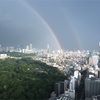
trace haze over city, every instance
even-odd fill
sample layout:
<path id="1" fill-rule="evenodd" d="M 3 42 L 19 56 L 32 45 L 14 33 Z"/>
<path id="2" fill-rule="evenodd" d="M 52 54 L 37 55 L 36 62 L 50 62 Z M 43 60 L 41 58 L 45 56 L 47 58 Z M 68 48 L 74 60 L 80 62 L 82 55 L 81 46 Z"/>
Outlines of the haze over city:
<path id="1" fill-rule="evenodd" d="M 57 42 L 58 41 L 62 48 L 65 49 L 75 50 L 76 49 L 90 49 L 88 50 L 98 49 L 98 45 L 100 34 L 100 12 L 99 14 L 100 8 L 100 1 L 96 0 L 97 1 L 75 0 L 47 0 L 49 1 L 43 0 L 0 0 L 0 44 L 4 46 L 11 46 L 26 45 L 30 43 L 32 43 L 34 48 L 46 48 L 47 44 L 49 44 L 51 48 L 55 48 L 54 49 L 58 47 Z M 55 39 L 54 37 L 53 35 L 55 35 Z"/>
<path id="2" fill-rule="evenodd" d="M 100 38 L 100 7 L 100 0 L 0 0 L 0 100 L 13 100 L 11 99 L 18 100 L 100 100 Z"/>

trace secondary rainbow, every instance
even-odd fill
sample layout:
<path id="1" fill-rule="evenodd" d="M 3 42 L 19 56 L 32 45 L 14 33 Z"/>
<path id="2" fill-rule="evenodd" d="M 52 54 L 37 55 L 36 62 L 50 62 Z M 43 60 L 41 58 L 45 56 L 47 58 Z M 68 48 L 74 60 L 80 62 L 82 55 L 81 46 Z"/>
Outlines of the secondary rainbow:
<path id="1" fill-rule="evenodd" d="M 69 26 L 70 31 L 73 35 L 76 41 L 78 47 L 81 51 L 83 49 L 82 44 L 80 38 L 80 37 L 76 28 L 69 16 L 70 14 L 69 15 L 68 10 L 65 11 L 64 7 L 60 5 L 59 4 L 59 8 L 61 12 L 62 12 L 67 25 L 68 26 Z"/>
<path id="2" fill-rule="evenodd" d="M 51 34 L 55 41 L 57 45 L 59 50 L 62 50 L 62 48 L 59 41 L 56 36 L 55 34 L 49 25 L 39 13 L 31 6 L 24 0 L 22 0 L 22 4 L 23 4 L 31 10 L 32 10 L 32 11 L 42 22 Z M 73 26 L 71 19 L 70 21 L 70 17 L 68 17 L 68 13 L 67 11 L 67 16 L 66 13 L 65 14 L 64 9 L 61 9 L 63 12 L 67 17 L 68 18 L 64 18 L 66 19 L 68 23 L 67 23 L 69 26 L 72 33 L 76 40 L 78 48 L 82 50 L 82 47 L 80 39 L 77 31 L 74 25 Z"/>

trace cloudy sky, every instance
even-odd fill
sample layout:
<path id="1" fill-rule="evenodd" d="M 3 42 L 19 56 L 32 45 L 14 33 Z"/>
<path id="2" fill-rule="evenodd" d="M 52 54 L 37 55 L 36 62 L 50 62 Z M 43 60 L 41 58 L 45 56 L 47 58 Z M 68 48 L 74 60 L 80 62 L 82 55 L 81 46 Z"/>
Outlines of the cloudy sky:
<path id="1" fill-rule="evenodd" d="M 46 48 L 47 44 L 49 44 L 51 48 L 57 48 L 58 45 L 54 38 L 53 33 L 55 34 L 56 38 L 63 49 L 70 49 L 74 50 L 79 49 L 98 49 L 98 43 L 100 40 L 100 1 L 98 0 L 0 0 L 0 44 L 4 46 L 15 46 L 22 45 L 24 46 L 30 43 L 32 43 L 34 48 Z"/>

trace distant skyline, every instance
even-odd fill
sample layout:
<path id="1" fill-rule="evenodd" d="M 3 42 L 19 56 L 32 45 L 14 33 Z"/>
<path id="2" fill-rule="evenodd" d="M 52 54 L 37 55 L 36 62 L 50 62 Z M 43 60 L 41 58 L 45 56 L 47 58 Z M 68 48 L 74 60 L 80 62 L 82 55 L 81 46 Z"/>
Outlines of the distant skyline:
<path id="1" fill-rule="evenodd" d="M 34 48 L 46 48 L 47 44 L 49 44 L 51 48 L 52 48 L 56 49 L 58 45 L 57 46 L 57 41 L 59 41 L 59 43 L 63 49 L 68 50 L 66 49 L 72 50 L 83 49 L 87 49 L 91 50 L 100 48 L 98 47 L 100 39 L 100 1 L 98 0 L 49 0 L 0 0 L 0 44 L 6 46 L 10 46 L 27 45 L 32 42 Z M 52 33 L 52 32 L 55 34 L 55 38 Z"/>

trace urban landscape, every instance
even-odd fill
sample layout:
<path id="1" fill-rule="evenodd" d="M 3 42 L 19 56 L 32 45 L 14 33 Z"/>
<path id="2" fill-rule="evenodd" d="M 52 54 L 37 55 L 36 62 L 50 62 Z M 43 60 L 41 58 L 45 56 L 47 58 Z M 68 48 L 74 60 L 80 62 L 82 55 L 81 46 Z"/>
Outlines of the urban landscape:
<path id="1" fill-rule="evenodd" d="M 100 0 L 0 0 L 0 100 L 100 100 Z"/>
<path id="2" fill-rule="evenodd" d="M 14 57 L 16 56 L 8 56 L 8 53 L 16 53 L 21 54 L 19 53 L 27 54 L 31 54 L 27 56 L 24 57 L 31 57 L 33 60 L 40 61 L 47 64 L 48 65 L 58 68 L 61 72 L 62 73 L 66 76 L 66 79 L 64 81 L 60 81 L 54 84 L 54 90 L 50 95 L 50 96 L 49 100 L 84 100 L 82 99 L 89 100 L 99 100 L 100 98 L 100 88 L 99 90 L 100 84 L 100 63 L 100 52 L 98 51 L 88 51 L 90 50 L 84 51 L 86 50 L 80 51 L 81 50 L 75 51 L 69 51 L 57 50 L 53 51 L 51 50 L 49 45 L 48 44 L 46 49 L 37 50 L 34 48 L 33 48 L 32 44 L 30 44 L 25 47 L 27 48 L 21 48 L 19 47 L 15 49 L 14 47 L 2 47 L 4 46 L 0 45 L 0 58 L 3 59 L 11 58 L 18 59 L 22 59 L 21 55 Z M 98 47 L 99 48 L 100 46 L 100 42 Z M 32 54 L 34 53 L 35 55 L 33 56 Z"/>

